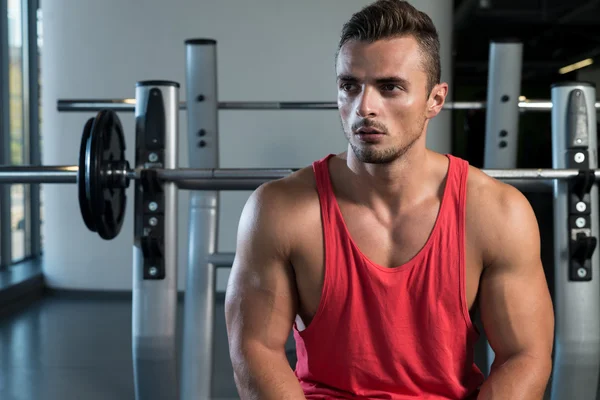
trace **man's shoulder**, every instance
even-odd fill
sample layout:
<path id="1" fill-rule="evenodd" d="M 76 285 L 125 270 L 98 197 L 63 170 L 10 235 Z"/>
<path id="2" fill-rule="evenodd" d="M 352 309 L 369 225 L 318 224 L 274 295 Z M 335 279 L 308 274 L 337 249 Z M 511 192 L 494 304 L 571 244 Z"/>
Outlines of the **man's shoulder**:
<path id="1" fill-rule="evenodd" d="M 506 216 L 509 213 L 521 211 L 523 208 L 530 209 L 530 203 L 521 191 L 514 186 L 487 175 L 483 170 L 469 165 L 469 171 L 467 183 L 467 198 L 468 206 L 475 206 L 475 212 L 478 208 L 484 214 L 488 212 L 499 213 Z"/>
<path id="2" fill-rule="evenodd" d="M 283 178 L 273 180 L 263 184 L 256 189 L 251 195 L 247 202 L 246 207 L 251 209 L 253 214 L 257 214 L 257 217 L 279 220 L 283 218 L 290 222 L 295 222 L 294 218 L 300 217 L 310 209 L 320 205 L 319 204 L 315 178 L 312 166 L 307 166 L 297 170 Z"/>
<path id="3" fill-rule="evenodd" d="M 481 247 L 485 258 L 493 257 L 493 254 L 500 250 L 505 242 L 520 236 L 525 244 L 529 238 L 524 236 L 538 233 L 537 220 L 531 205 L 529 201 L 523 193 L 514 186 L 491 177 L 481 170 L 469 165 L 469 175 L 467 183 L 467 191 L 466 220 L 468 232 L 472 233 Z"/>
<path id="4" fill-rule="evenodd" d="M 310 197 L 316 194 L 316 180 L 314 175 L 312 166 L 307 166 L 296 170 L 290 174 L 282 178 L 269 181 L 258 187 L 254 194 L 262 199 L 266 201 L 273 201 L 285 203 L 295 203 L 295 200 L 300 201 L 306 196 Z"/>

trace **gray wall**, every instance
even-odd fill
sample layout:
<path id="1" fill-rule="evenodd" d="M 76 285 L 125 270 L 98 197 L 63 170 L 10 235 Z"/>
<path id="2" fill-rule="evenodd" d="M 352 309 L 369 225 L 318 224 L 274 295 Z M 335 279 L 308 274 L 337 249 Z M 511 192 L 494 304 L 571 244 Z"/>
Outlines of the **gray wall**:
<path id="1" fill-rule="evenodd" d="M 134 98 L 136 81 L 150 79 L 174 80 L 181 83 L 181 100 L 185 96 L 184 40 L 190 38 L 215 38 L 218 42 L 218 80 L 220 100 L 239 101 L 336 101 L 333 55 L 341 27 L 351 14 L 370 2 L 365 0 L 294 1 L 268 0 L 240 1 L 142 0 L 44 0 L 41 5 L 43 12 L 44 45 L 42 53 L 43 163 L 50 165 L 76 165 L 81 132 L 85 122 L 94 113 L 57 113 L 56 100 L 68 98 Z M 46 185 L 43 189 L 44 202 L 45 272 L 49 287 L 60 288 L 104 290 L 131 290 L 132 272 L 133 193 L 130 187 L 128 212 L 120 237 L 107 243 L 86 229 L 80 216 L 75 185 Z M 220 167 L 303 167 L 327 154 L 345 150 L 346 146 L 336 111 L 221 111 L 220 116 Z M 431 15 L 440 32 L 442 44 L 443 79 L 451 84 L 451 39 L 453 2 L 449 0 L 413 0 L 416 6 Z M 221 195 L 219 251 L 235 251 L 235 238 L 238 219 L 249 192 L 228 192 Z M 442 113 L 430 126 L 429 147 L 440 152 L 450 152 L 450 114 Z M 187 193 L 182 191 L 180 197 L 179 289 L 183 289 L 187 259 Z M 134 126 L 132 113 L 119 113 L 126 132 L 128 160 L 134 160 Z M 186 118 L 180 113 L 180 167 L 187 167 Z M 218 287 L 224 288 L 226 274 L 218 280 Z"/>

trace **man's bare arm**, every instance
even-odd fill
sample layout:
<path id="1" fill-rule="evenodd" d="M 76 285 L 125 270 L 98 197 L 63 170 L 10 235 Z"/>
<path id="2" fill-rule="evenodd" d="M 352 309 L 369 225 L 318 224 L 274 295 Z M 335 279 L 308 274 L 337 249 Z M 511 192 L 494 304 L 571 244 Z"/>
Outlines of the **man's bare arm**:
<path id="1" fill-rule="evenodd" d="M 225 312 L 231 359 L 237 388 L 242 399 L 286 400 L 305 398 L 298 381 L 290 366 L 285 353 L 285 344 L 289 336 L 296 315 L 297 299 L 294 275 L 289 261 L 290 241 L 290 228 L 289 217 L 291 210 L 286 205 L 285 194 L 281 189 L 281 182 L 272 182 L 261 187 L 254 192 L 244 207 L 239 224 L 236 254 L 226 293 Z"/>
<path id="2" fill-rule="evenodd" d="M 495 356 L 490 375 L 481 388 L 478 400 L 542 400 L 552 369 L 552 353 L 554 329 L 554 317 L 552 304 L 540 257 L 540 238 L 536 217 L 527 199 L 515 188 L 502 185 L 497 200 L 488 204 L 497 204 L 486 209 L 487 239 L 487 254 L 483 257 L 486 264 L 480 285 L 480 307 L 483 326 Z"/>

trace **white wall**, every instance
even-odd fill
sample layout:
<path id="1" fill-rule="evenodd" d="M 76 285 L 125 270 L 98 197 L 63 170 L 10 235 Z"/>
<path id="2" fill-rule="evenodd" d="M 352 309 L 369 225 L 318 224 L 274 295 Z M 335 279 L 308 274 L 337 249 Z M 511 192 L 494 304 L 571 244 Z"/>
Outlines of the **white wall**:
<path id="1" fill-rule="evenodd" d="M 370 2 L 365 0 L 294 1 L 270 0 L 237 1 L 151 0 L 42 0 L 44 45 L 42 52 L 43 162 L 49 165 L 76 165 L 82 126 L 95 113 L 57 113 L 56 100 L 70 98 L 134 98 L 135 82 L 148 79 L 174 80 L 181 83 L 181 100 L 185 97 L 184 40 L 190 38 L 215 38 L 218 42 L 219 97 L 223 101 L 336 101 L 334 54 L 342 25 L 351 14 Z M 131 290 L 133 214 L 133 193 L 130 188 L 127 218 L 119 237 L 107 243 L 86 229 L 80 216 L 75 185 L 45 185 L 44 190 L 45 216 L 45 273 L 49 286 L 57 288 L 104 290 Z M 345 150 L 346 144 L 336 111 L 220 111 L 220 167 L 302 167 L 328 154 Z M 431 15 L 441 34 L 444 81 L 451 83 L 451 60 L 452 0 L 415 0 L 413 4 Z M 235 251 L 235 238 L 239 216 L 249 192 L 224 192 L 221 199 L 219 251 Z M 429 142 L 431 148 L 444 152 L 450 151 L 450 114 L 444 113 L 430 125 Z M 179 288 L 183 290 L 187 258 L 187 192 L 180 193 L 180 215 Z M 134 160 L 134 126 L 132 113 L 119 113 L 126 132 L 128 160 Z M 187 167 L 186 118 L 181 112 L 180 167 Z M 225 275 L 217 285 L 223 289 Z"/>

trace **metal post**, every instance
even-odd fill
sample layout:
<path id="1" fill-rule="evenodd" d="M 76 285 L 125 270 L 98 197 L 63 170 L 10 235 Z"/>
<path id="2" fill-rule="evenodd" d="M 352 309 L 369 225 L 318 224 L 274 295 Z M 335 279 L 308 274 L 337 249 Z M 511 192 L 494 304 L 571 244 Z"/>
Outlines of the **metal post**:
<path id="1" fill-rule="evenodd" d="M 484 154 L 484 168 L 516 168 L 517 164 L 518 134 L 519 102 L 522 62 L 522 44 L 518 42 L 504 41 L 502 42 L 491 42 L 489 49 L 489 66 L 487 100 L 486 115 L 485 145 Z M 489 375 L 495 354 L 488 342 L 486 347 L 487 373 Z"/>
<path id="2" fill-rule="evenodd" d="M 10 61 L 9 54 L 8 31 L 8 11 L 7 0 L 0 0 L 0 106 L 0 147 L 0 165 L 7 165 L 11 163 L 10 144 L 10 135 L 9 82 L 9 65 Z M 0 186 L 0 269 L 4 268 L 12 263 L 12 251 L 11 246 L 12 242 L 11 221 L 11 185 L 4 184 Z"/>
<path id="3" fill-rule="evenodd" d="M 135 181 L 135 237 L 133 251 L 133 286 L 132 341 L 135 392 L 137 400 L 179 399 L 179 391 L 177 371 L 176 332 L 177 299 L 177 186 L 171 182 L 164 182 L 161 190 L 155 190 L 156 184 L 150 176 Z M 147 81 L 138 83 L 136 90 L 136 167 L 147 165 L 162 166 L 166 168 L 176 168 L 178 151 L 178 118 L 179 84 L 165 81 Z"/>
<path id="4" fill-rule="evenodd" d="M 23 33 L 23 44 L 26 48 L 23 53 L 24 57 L 23 64 L 24 68 L 23 79 L 23 93 L 24 97 L 23 108 L 24 137 L 28 140 L 28 153 L 26 157 L 28 163 L 32 165 L 41 165 L 41 155 L 39 129 L 39 83 L 38 76 L 39 64 L 37 40 L 38 36 L 37 23 L 38 0 L 22 0 L 23 8 L 26 12 L 27 19 Z M 41 244 L 40 187 L 37 183 L 25 188 L 25 193 L 28 193 L 29 205 L 26 229 L 28 240 L 26 240 L 27 254 L 37 258 L 41 253 Z"/>
<path id="5" fill-rule="evenodd" d="M 556 316 L 554 370 L 551 389 L 551 399 L 556 400 L 568 399 L 595 400 L 600 370 L 600 321 L 598 317 L 600 304 L 599 269 L 599 251 L 595 248 L 590 259 L 586 254 L 586 261 L 577 260 L 574 245 L 589 245 L 600 233 L 598 221 L 598 185 L 592 185 L 588 196 L 579 199 L 569 188 L 569 182 L 556 180 L 554 184 L 554 232 L 555 284 L 554 299 Z M 553 86 L 551 92 L 553 104 L 552 117 L 553 168 L 598 168 L 596 127 L 596 113 L 594 109 L 596 90 L 592 85 L 581 83 L 561 83 Z"/>
<path id="6" fill-rule="evenodd" d="M 519 96 L 521 92 L 522 44 L 518 42 L 491 42 L 489 52 L 489 67 L 486 118 L 484 168 L 516 168 L 517 164 L 518 136 L 519 110 Z"/>
<path id="7" fill-rule="evenodd" d="M 215 265 L 206 261 L 208 256 L 217 251 L 217 232 L 219 195 L 217 191 L 190 192 L 189 225 L 189 249 L 184 311 L 183 351 L 181 392 L 182 400 L 209 399 L 212 393 L 213 347 L 214 313 L 215 307 Z M 186 85 L 189 162 L 191 168 L 217 168 L 219 163 L 218 153 L 218 106 L 216 41 L 208 39 L 186 40 Z"/>

